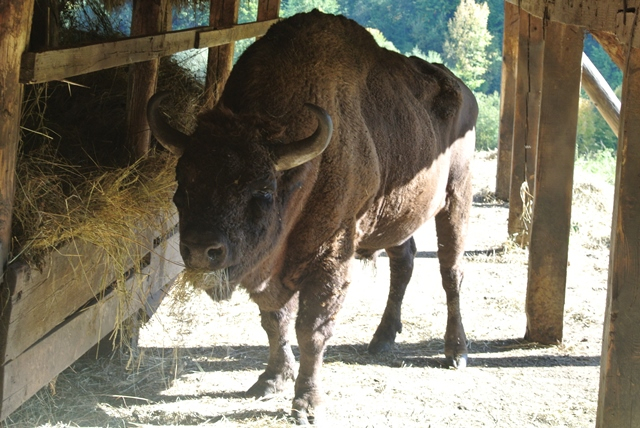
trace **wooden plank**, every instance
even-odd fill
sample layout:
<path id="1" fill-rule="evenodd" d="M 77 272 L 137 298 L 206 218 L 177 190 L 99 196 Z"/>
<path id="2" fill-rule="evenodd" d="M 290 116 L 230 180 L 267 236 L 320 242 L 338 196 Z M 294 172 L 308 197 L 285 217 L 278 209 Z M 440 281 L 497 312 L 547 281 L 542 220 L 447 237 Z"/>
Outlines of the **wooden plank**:
<path id="1" fill-rule="evenodd" d="M 511 166 L 514 122 L 515 100 L 515 89 L 519 32 L 520 14 L 517 6 L 504 2 L 504 23 L 501 85 L 500 106 L 500 115 L 498 157 L 496 180 L 496 198 L 508 201 L 511 177 Z"/>
<path id="2" fill-rule="evenodd" d="M 532 15 L 550 21 L 563 23 L 571 25 L 584 27 L 591 30 L 615 33 L 620 31 L 620 21 L 628 19 L 624 16 L 640 8 L 640 0 L 584 0 L 562 1 L 527 0 L 505 0 L 511 3 L 517 5 Z M 640 37 L 636 37 L 632 42 L 634 47 L 640 47 Z"/>
<path id="3" fill-rule="evenodd" d="M 596 424 L 598 428 L 618 427 L 629 428 L 640 426 L 640 332 L 638 328 L 640 321 L 640 240 L 640 146 L 640 49 L 632 49 L 627 64 L 624 68 L 621 123 L 617 159 L 617 169 L 608 288 L 602 350 L 600 386 Z"/>
<path id="4" fill-rule="evenodd" d="M 517 66 L 515 105 L 513 132 L 513 140 L 509 202 L 508 231 L 510 235 L 518 235 L 521 245 L 527 245 L 529 241 L 529 225 L 524 221 L 523 216 L 526 208 L 521 193 L 523 182 L 527 182 L 529 195 L 534 193 L 535 156 L 539 129 L 540 108 L 542 85 L 542 67 L 544 55 L 543 21 L 521 9 Z M 524 199 L 529 203 L 530 199 Z"/>
<path id="5" fill-rule="evenodd" d="M 147 155 L 150 148 L 151 132 L 146 116 L 146 106 L 148 101 L 155 92 L 156 88 L 160 60 L 157 58 L 152 60 L 132 64 L 129 69 L 127 103 L 127 146 L 131 148 L 136 158 L 141 158 Z M 168 0 L 151 1 L 133 0 L 132 11 L 131 36 L 151 35 L 168 31 L 171 25 L 171 7 Z"/>
<path id="6" fill-rule="evenodd" d="M 228 43 L 232 41 L 254 37 L 264 34 L 275 21 L 241 24 L 231 28 L 215 30 L 206 27 L 174 32 L 152 36 L 135 37 L 111 42 L 106 42 L 79 47 L 40 52 L 28 52 L 23 55 L 20 77 L 20 83 L 41 83 L 54 80 L 61 80 L 73 76 L 154 59 L 194 48 L 205 48 Z"/>
<path id="7" fill-rule="evenodd" d="M 97 298 L 116 280 L 116 273 L 110 270 L 104 250 L 92 244 L 80 241 L 74 241 L 50 254 L 48 259 L 44 262 L 41 270 L 31 268 L 23 263 L 15 263 L 9 266 L 8 274 L 9 303 L 12 309 L 6 321 L 6 335 L 8 344 L 2 356 L 5 361 L 13 359 L 92 299 Z M 130 267 L 152 248 L 157 232 L 150 231 L 133 235 L 132 243 L 122 253 L 131 254 L 131 258 L 122 264 Z M 173 216 L 166 225 L 177 224 L 177 219 Z"/>
<path id="8" fill-rule="evenodd" d="M 118 299 L 116 293 L 112 293 L 91 306 L 80 311 L 37 343 L 15 358 L 4 365 L 5 381 L 3 385 L 3 398 L 0 420 L 5 418 L 36 392 L 88 350 L 103 337 L 113 330 L 118 314 L 123 320 L 134 314 L 145 305 L 149 297 L 155 294 L 175 278 L 182 268 L 176 261 L 180 259 L 179 252 L 179 237 L 177 233 L 166 242 L 158 245 L 154 252 L 150 253 L 150 264 L 144 268 L 139 276 L 134 276 L 125 283 L 132 299 L 125 304 Z"/>
<path id="9" fill-rule="evenodd" d="M 619 134 L 620 106 L 620 102 L 608 83 L 585 53 L 583 53 L 582 68 L 582 86 L 616 136 Z"/>
<path id="10" fill-rule="evenodd" d="M 529 270 L 526 303 L 527 325 L 526 340 L 553 345 L 562 341 L 563 321 L 571 210 L 574 158 L 575 154 L 581 67 L 584 33 L 583 29 L 550 21 L 545 30 L 544 60 L 539 135 L 535 176 L 534 205 L 529 254 Z"/>
<path id="11" fill-rule="evenodd" d="M 212 108 L 219 98 L 232 68 L 235 45 L 233 41 L 228 44 L 209 48 L 204 93 L 204 106 L 207 108 Z M 240 0 L 211 0 L 210 5 L 210 15 L 209 26 L 214 28 L 229 27 L 237 24 L 240 4 Z"/>

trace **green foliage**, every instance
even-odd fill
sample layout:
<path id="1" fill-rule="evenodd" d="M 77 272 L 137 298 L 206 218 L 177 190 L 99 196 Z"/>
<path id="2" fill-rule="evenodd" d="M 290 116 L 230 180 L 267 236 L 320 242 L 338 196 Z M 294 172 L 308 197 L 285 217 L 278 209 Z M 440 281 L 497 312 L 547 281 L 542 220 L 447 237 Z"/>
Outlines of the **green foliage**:
<path id="1" fill-rule="evenodd" d="M 307 12 L 313 9 L 317 9 L 323 12 L 333 14 L 339 14 L 343 12 L 338 0 L 282 0 L 280 8 L 280 17 L 288 17 L 301 12 Z"/>
<path id="2" fill-rule="evenodd" d="M 430 50 L 426 54 L 416 46 L 409 52 L 405 53 L 406 56 L 414 56 L 422 59 L 431 63 L 442 63 L 444 62 L 440 53 Z"/>
<path id="3" fill-rule="evenodd" d="M 455 12 L 453 17 L 448 23 L 448 33 L 443 47 L 445 62 L 472 90 L 478 89 L 485 81 L 484 76 L 491 62 L 487 55 L 487 50 L 492 40 L 492 36 L 487 29 L 487 24 L 489 13 L 489 9 L 486 3 L 478 4 L 473 0 L 462 0 Z"/>
<path id="4" fill-rule="evenodd" d="M 397 48 L 395 47 L 393 43 L 386 39 L 386 38 L 378 29 L 372 28 L 368 28 L 369 33 L 371 34 L 378 45 L 384 48 L 395 52 L 399 52 Z"/>
<path id="5" fill-rule="evenodd" d="M 608 149 L 602 149 L 600 150 L 581 154 L 577 156 L 575 164 L 576 169 L 592 174 L 598 175 L 610 184 L 615 184 L 616 166 L 616 154 L 614 150 Z"/>
<path id="6" fill-rule="evenodd" d="M 479 114 L 476 127 L 476 150 L 492 150 L 497 148 L 499 137 L 499 127 L 500 97 L 497 91 L 489 95 L 477 91 L 475 94 L 478 104 L 479 110 Z"/>
<path id="7" fill-rule="evenodd" d="M 597 110 L 593 102 L 587 98 L 580 97 L 577 136 L 577 153 L 581 155 L 605 149 L 614 151 L 617 147 L 617 138 L 604 119 Z"/>

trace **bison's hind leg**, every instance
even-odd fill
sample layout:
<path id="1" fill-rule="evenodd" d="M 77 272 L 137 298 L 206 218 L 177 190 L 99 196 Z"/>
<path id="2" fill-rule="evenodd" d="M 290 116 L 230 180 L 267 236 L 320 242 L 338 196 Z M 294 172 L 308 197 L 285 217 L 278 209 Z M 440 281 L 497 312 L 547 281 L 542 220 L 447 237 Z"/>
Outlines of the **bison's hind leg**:
<path id="1" fill-rule="evenodd" d="M 438 241 L 438 255 L 443 286 L 446 293 L 448 314 L 445 336 L 445 356 L 450 367 L 465 368 L 467 363 L 467 341 L 462 321 L 460 306 L 460 294 L 463 278 L 462 260 L 464 249 L 464 242 L 466 237 L 471 206 L 471 188 L 470 173 L 464 177 L 460 177 L 455 186 L 451 186 L 448 190 L 447 200 L 445 208 L 435 216 Z"/>
<path id="2" fill-rule="evenodd" d="M 414 264 L 414 258 L 417 250 L 413 236 L 412 237 L 400 245 L 386 249 L 389 258 L 390 268 L 390 289 L 386 307 L 381 322 L 376 331 L 369 345 L 368 350 L 370 353 L 375 354 L 388 350 L 394 345 L 396 334 L 401 332 L 402 328 L 401 317 L 401 307 L 406 288 L 411 278 Z"/>

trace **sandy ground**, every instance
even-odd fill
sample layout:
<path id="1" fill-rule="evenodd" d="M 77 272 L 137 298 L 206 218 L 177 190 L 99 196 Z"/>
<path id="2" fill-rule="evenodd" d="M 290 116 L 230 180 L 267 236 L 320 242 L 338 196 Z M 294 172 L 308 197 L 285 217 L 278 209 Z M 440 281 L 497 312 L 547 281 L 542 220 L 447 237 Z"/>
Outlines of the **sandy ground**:
<path id="1" fill-rule="evenodd" d="M 511 244 L 507 236 L 507 205 L 490 197 L 495 181 L 495 155 L 477 154 L 474 165 L 476 194 L 472 214 L 462 303 L 463 319 L 470 344 L 470 358 L 467 370 L 444 369 L 443 338 L 446 318 L 445 296 L 440 284 L 433 223 L 426 224 L 416 236 L 419 252 L 403 308 L 403 329 L 392 352 L 379 356 L 368 356 L 366 349 L 384 308 L 388 287 L 388 266 L 386 257 L 379 257 L 375 266 L 355 262 L 352 285 L 339 318 L 339 325 L 326 353 L 323 376 L 326 393 L 326 427 L 586 427 L 595 425 L 603 317 L 605 305 L 612 198 L 612 187 L 591 176 L 576 174 L 563 343 L 549 348 L 522 341 L 526 325 L 524 307 L 527 277 L 527 253 Z M 170 295 L 153 318 L 141 329 L 138 358 L 131 360 L 129 352 L 116 352 L 98 359 L 84 357 L 60 375 L 54 387 L 43 389 L 3 423 L 5 427 L 57 426 L 195 426 L 235 427 L 290 426 L 288 418 L 294 383 L 282 394 L 266 400 L 245 399 L 242 392 L 251 386 L 263 369 L 268 353 L 265 333 L 261 330 L 257 307 L 238 291 L 230 301 L 215 304 L 205 294 L 194 293 L 181 301 Z"/>

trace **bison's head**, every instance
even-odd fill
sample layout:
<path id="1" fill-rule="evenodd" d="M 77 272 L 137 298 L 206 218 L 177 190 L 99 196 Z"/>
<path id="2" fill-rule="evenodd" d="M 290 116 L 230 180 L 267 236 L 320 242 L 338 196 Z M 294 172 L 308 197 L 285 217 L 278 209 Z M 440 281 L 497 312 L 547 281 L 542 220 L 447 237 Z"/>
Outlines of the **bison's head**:
<path id="1" fill-rule="evenodd" d="M 180 252 L 187 268 L 210 271 L 225 270 L 230 281 L 236 282 L 253 270 L 270 254 L 281 238 L 288 201 L 301 184 L 281 178 L 288 172 L 320 155 L 328 145 L 332 134 L 332 121 L 326 111 L 314 105 L 305 105 L 317 117 L 318 125 L 314 134 L 300 141 L 283 144 L 272 144 L 252 138 L 242 138 L 243 132 L 229 133 L 228 137 L 217 132 L 209 133 L 211 124 L 200 124 L 194 134 L 189 136 L 171 127 L 164 119 L 158 108 L 166 94 L 156 94 L 148 102 L 147 115 L 151 130 L 161 144 L 180 158 L 177 167 L 178 187 L 174 197 L 180 220 Z"/>

